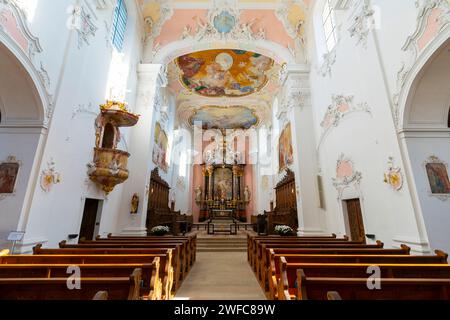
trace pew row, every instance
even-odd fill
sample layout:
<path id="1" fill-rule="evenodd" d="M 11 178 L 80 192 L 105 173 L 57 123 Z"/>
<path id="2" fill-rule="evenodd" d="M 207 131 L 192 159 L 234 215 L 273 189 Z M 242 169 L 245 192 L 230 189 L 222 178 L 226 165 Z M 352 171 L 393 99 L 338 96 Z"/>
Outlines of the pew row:
<path id="1" fill-rule="evenodd" d="M 300 287 L 295 296 L 286 292 L 286 298 L 293 298 L 299 300 L 319 300 L 330 299 L 329 293 L 334 292 L 333 296 L 335 300 L 449 300 L 450 282 L 449 278 L 442 279 L 428 278 L 388 278 L 380 279 L 381 290 L 369 290 L 367 286 L 367 278 L 326 278 L 306 277 L 300 270 L 298 275 Z"/>
<path id="2" fill-rule="evenodd" d="M 100 249 L 100 252 L 107 253 L 105 249 L 136 249 L 136 253 L 143 249 L 162 249 L 166 250 L 171 249 L 173 250 L 173 255 L 174 259 L 177 263 L 175 272 L 176 280 L 176 289 L 178 289 L 182 282 L 185 278 L 187 273 L 187 262 L 186 258 L 185 251 L 181 250 L 181 246 L 180 243 L 125 243 L 81 244 L 67 244 L 64 240 L 59 244 L 61 249 L 87 249 L 86 252 L 90 251 L 94 253 L 99 253 L 91 250 L 94 249 Z M 56 250 L 56 254 L 64 254 L 61 252 L 57 252 Z M 125 252 L 126 255 L 129 252 Z M 45 250 L 50 250 L 48 249 L 42 249 Z"/>
<path id="3" fill-rule="evenodd" d="M 373 274 L 370 271 L 374 264 L 366 263 L 354 264 L 332 263 L 328 264 L 300 263 L 289 263 L 281 256 L 280 263 L 280 280 L 278 284 L 278 296 L 280 300 L 304 299 L 325 300 L 329 291 L 337 291 L 343 299 L 427 299 L 449 299 L 448 292 L 442 294 L 441 290 L 448 290 L 450 286 L 450 265 L 446 264 L 376 264 L 381 273 L 377 279 L 381 283 L 381 288 L 371 290 L 367 284 L 372 281 L 368 277 Z M 437 294 L 431 292 L 437 289 Z M 363 286 L 360 279 L 364 279 Z"/>
<path id="4" fill-rule="evenodd" d="M 349 255 L 345 254 L 339 255 L 319 255 L 275 254 L 273 249 L 270 249 L 270 265 L 266 277 L 268 283 L 266 283 L 266 290 L 268 290 L 268 296 L 273 300 L 278 300 L 278 285 L 280 277 L 280 260 L 283 256 L 287 263 L 297 263 L 295 264 L 308 263 L 324 264 L 331 263 L 360 263 L 383 264 L 447 264 L 448 254 L 438 250 L 435 251 L 436 255 L 419 256 L 403 255 Z"/>
<path id="5" fill-rule="evenodd" d="M 377 241 L 376 245 L 370 245 L 350 243 L 345 244 L 340 242 L 336 243 L 325 242 L 320 244 L 316 243 L 266 243 L 258 244 L 258 249 L 256 253 L 257 257 L 253 268 L 259 281 L 263 282 L 264 284 L 265 272 L 268 269 L 269 253 L 267 249 L 273 248 L 280 249 L 287 249 L 291 248 L 296 249 L 320 249 L 321 251 L 324 249 L 343 249 L 347 250 L 354 249 L 365 249 L 370 250 L 379 249 L 383 249 L 384 245 L 381 241 Z M 396 252 L 400 255 L 402 253 Z"/>
<path id="6" fill-rule="evenodd" d="M 62 278 L 0 278 L 0 300 L 91 300 L 101 291 L 108 292 L 108 300 L 141 300 L 140 293 L 141 269 L 135 269 L 131 275 L 127 277 L 80 278 L 81 289 L 69 290 L 67 284 L 67 276 Z"/>
<path id="7" fill-rule="evenodd" d="M 147 255 L 167 255 L 169 260 L 170 258 L 173 271 L 173 275 L 172 296 L 181 285 L 180 277 L 181 279 L 181 270 L 179 257 L 175 249 L 159 248 L 67 248 L 53 249 L 43 248 L 40 243 L 33 248 L 34 255 L 47 255 L 71 255 L 84 256 L 109 255 L 107 256 L 116 255 L 122 256 Z"/>
<path id="8" fill-rule="evenodd" d="M 157 299 L 167 300 L 173 297 L 171 293 L 173 289 L 174 275 L 172 263 L 172 251 L 168 250 L 167 254 L 154 254 L 132 255 L 127 254 L 119 255 L 82 255 L 84 254 L 76 255 L 18 255 L 4 256 L 0 257 L 0 269 L 2 265 L 44 265 L 48 264 L 61 265 L 119 265 L 142 264 L 152 263 L 158 257 L 160 266 L 159 271 L 159 276 L 162 289 L 161 298 L 159 295 Z"/>

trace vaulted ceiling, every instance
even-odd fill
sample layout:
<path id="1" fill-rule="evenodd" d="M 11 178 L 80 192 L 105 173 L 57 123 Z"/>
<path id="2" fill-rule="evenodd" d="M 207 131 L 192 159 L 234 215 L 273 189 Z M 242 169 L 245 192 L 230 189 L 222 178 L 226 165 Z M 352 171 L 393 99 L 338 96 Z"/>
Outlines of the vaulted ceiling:
<path id="1" fill-rule="evenodd" d="M 176 98 L 178 125 L 183 123 L 188 126 L 192 126 L 194 120 L 202 120 L 205 128 L 247 128 L 270 123 L 272 118 L 272 106 L 279 89 L 279 75 L 282 63 L 291 63 L 299 61 L 305 57 L 305 51 L 301 48 L 304 44 L 305 25 L 312 0 L 195 0 L 139 0 L 146 23 L 147 32 L 151 49 L 152 57 L 146 57 L 147 61 L 168 64 L 169 78 L 169 89 Z"/>

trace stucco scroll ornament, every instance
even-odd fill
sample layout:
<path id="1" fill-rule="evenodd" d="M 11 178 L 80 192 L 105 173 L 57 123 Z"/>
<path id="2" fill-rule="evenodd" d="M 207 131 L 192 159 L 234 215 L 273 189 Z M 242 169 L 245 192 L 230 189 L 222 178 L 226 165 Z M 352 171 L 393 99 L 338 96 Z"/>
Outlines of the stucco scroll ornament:
<path id="1" fill-rule="evenodd" d="M 430 197 L 435 197 L 443 201 L 447 201 L 450 197 L 450 181 L 448 171 L 448 164 L 440 159 L 436 156 L 432 155 L 425 161 L 424 161 L 422 165 L 425 171 L 425 174 L 428 179 L 428 183 L 429 187 L 428 192 Z"/>
<path id="2" fill-rule="evenodd" d="M 403 187 L 404 181 L 403 175 L 400 167 L 396 167 L 394 164 L 394 159 L 393 157 L 389 157 L 388 164 L 388 169 L 386 173 L 385 171 L 384 178 L 384 182 L 392 187 L 392 189 L 396 191 L 400 191 Z"/>
<path id="3" fill-rule="evenodd" d="M 336 178 L 332 178 L 333 186 L 337 189 L 338 193 L 338 200 L 342 199 L 343 193 L 345 189 L 353 186 L 359 188 L 360 183 L 362 178 L 361 172 L 355 170 L 353 162 L 343 154 L 341 154 L 337 162 L 336 169 Z"/>
<path id="4" fill-rule="evenodd" d="M 334 49 L 327 53 L 323 55 L 323 61 L 321 65 L 319 66 L 318 70 L 319 74 L 323 76 L 324 77 L 328 75 L 331 76 L 332 66 L 335 64 L 336 60 L 336 46 Z"/>
<path id="5" fill-rule="evenodd" d="M 180 175 L 177 179 L 177 181 L 176 185 L 178 190 L 184 191 L 186 190 L 186 186 L 185 179 L 182 177 Z"/>
<path id="6" fill-rule="evenodd" d="M 367 48 L 367 39 L 370 32 L 374 27 L 375 22 L 374 17 L 375 12 L 371 6 L 369 1 L 365 0 L 361 11 L 359 15 L 355 16 L 352 26 L 348 29 L 351 37 L 356 37 L 357 41 L 357 45 L 362 44 L 364 48 Z"/>
<path id="7" fill-rule="evenodd" d="M 61 181 L 61 177 L 60 173 L 56 171 L 56 165 L 53 159 L 51 159 L 47 164 L 47 168 L 45 169 L 41 172 L 40 185 L 43 191 L 47 193 L 51 191 L 53 185 L 59 184 Z"/>
<path id="8" fill-rule="evenodd" d="M 319 143 L 319 147 L 327 134 L 331 129 L 339 126 L 342 120 L 348 115 L 352 113 L 359 112 L 367 113 L 372 114 L 371 110 L 368 103 L 364 102 L 356 104 L 354 102 L 354 96 L 334 95 L 332 97 L 332 104 L 328 107 L 323 120 L 321 123 L 321 126 L 323 130 Z"/>
<path id="9" fill-rule="evenodd" d="M 86 12 L 83 6 L 72 6 L 74 7 L 69 7 L 68 12 L 71 16 L 68 24 L 68 28 L 77 30 L 78 36 L 78 49 L 82 48 L 83 45 L 90 45 L 89 40 L 90 37 L 95 37 L 96 31 L 97 33 L 98 27 L 94 23 L 92 15 Z"/>
<path id="10" fill-rule="evenodd" d="M 19 171 L 22 165 L 22 162 L 17 160 L 15 156 L 10 156 L 4 161 L 0 162 L 0 201 L 10 196 L 15 196 L 18 179 Z"/>
<path id="11" fill-rule="evenodd" d="M 402 48 L 405 55 L 397 74 L 396 83 L 397 88 L 393 95 L 393 108 L 392 112 L 396 126 L 400 125 L 400 104 L 403 99 L 402 93 L 416 63 L 419 57 L 427 53 L 431 47 L 430 45 L 437 36 L 450 28 L 450 4 L 449 0 L 422 0 L 415 3 L 418 8 L 417 25 L 415 30 L 407 39 Z"/>
<path id="12" fill-rule="evenodd" d="M 231 2 L 220 0 L 215 0 L 213 6 L 209 11 L 205 20 L 197 16 L 193 17 L 196 21 L 196 26 L 193 34 L 190 26 L 185 26 L 181 36 L 182 39 L 191 39 L 197 41 L 248 41 L 265 40 L 266 34 L 264 29 L 260 28 L 256 31 L 252 30 L 257 20 L 253 19 L 245 22 L 240 22 L 240 17 L 241 13 L 237 6 L 237 3 L 232 1 Z"/>

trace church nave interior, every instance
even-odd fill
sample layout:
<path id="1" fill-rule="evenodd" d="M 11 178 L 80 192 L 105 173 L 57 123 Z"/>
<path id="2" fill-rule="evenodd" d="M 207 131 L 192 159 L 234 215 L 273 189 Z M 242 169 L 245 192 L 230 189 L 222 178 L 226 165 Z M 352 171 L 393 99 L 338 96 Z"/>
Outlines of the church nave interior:
<path id="1" fill-rule="evenodd" d="M 389 1 L 385 0 L 58 0 L 4 0 L 0 2 L 0 300 L 450 300 L 450 268 L 447 261 L 450 250 L 450 139 L 450 0 Z"/>

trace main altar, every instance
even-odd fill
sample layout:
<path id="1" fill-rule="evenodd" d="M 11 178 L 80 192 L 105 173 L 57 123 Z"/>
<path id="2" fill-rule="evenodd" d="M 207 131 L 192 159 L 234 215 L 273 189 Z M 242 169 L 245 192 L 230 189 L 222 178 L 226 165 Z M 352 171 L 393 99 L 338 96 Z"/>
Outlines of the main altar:
<path id="1" fill-rule="evenodd" d="M 242 163 L 243 156 L 238 152 L 234 151 L 224 143 L 215 149 L 210 151 L 205 154 L 205 163 L 201 164 L 203 180 L 202 186 L 197 186 L 196 191 L 196 203 L 200 209 L 199 220 L 235 219 L 241 221 L 246 221 L 246 208 L 250 201 L 250 192 L 248 186 L 245 186 L 244 174 L 246 165 Z"/>

